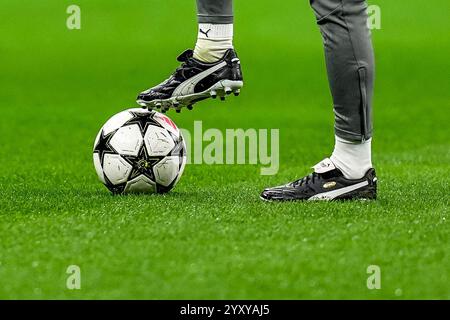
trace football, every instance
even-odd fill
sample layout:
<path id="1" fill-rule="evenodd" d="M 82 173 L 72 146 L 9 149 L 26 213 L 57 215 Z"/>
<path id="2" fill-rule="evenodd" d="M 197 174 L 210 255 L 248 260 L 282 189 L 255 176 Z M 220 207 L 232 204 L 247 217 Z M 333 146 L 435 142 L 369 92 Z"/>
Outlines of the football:
<path id="1" fill-rule="evenodd" d="M 122 111 L 110 118 L 102 127 L 95 140 L 93 152 L 94 167 L 101 182 L 114 194 L 137 193 L 165 193 L 171 190 L 178 182 L 183 172 L 186 161 L 186 147 L 182 134 L 173 121 L 164 114 L 139 108 Z"/>

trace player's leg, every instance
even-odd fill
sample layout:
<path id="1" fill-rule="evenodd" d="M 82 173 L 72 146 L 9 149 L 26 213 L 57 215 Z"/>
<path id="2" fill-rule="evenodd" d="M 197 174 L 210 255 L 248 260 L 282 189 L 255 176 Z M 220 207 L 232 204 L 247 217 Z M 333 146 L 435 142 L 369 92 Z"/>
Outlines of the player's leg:
<path id="1" fill-rule="evenodd" d="M 335 148 L 331 157 L 324 160 L 314 167 L 314 173 L 306 177 L 284 186 L 264 190 L 261 197 L 266 200 L 281 200 L 352 199 L 357 198 L 372 199 L 376 197 L 376 177 L 371 161 L 372 113 L 372 102 L 374 71 L 374 61 L 370 33 L 367 24 L 366 2 L 362 0 L 309 0 L 315 13 L 323 39 L 328 76 L 334 104 L 335 124 Z"/>
<path id="2" fill-rule="evenodd" d="M 212 0 L 197 0 L 197 14 L 199 26 L 198 27 L 198 36 L 194 51 L 194 58 L 206 62 L 214 62 L 222 58 L 226 51 L 233 48 L 233 0 L 227 0 L 222 1 Z"/>
<path id="3" fill-rule="evenodd" d="M 231 93 L 238 95 L 243 84 L 242 74 L 239 60 L 232 44 L 233 32 L 233 13 L 232 0 L 197 0 L 198 18 L 199 25 L 197 42 L 194 50 L 186 50 L 177 58 L 181 65 L 169 78 L 160 84 L 139 94 L 136 101 L 141 105 L 150 109 L 159 108 L 163 112 L 173 107 L 178 113 L 184 105 L 191 109 L 193 104 L 210 97 L 214 98 L 218 96 L 225 101 L 225 96 Z"/>

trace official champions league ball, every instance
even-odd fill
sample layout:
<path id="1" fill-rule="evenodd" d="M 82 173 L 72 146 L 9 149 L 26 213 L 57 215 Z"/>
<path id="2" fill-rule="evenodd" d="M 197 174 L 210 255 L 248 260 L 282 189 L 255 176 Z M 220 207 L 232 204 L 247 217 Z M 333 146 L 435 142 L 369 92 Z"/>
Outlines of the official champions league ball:
<path id="1" fill-rule="evenodd" d="M 101 182 L 114 194 L 131 193 L 165 193 L 171 190 L 178 182 L 183 172 L 186 161 L 186 147 L 181 132 L 170 118 L 158 112 L 137 108 L 123 111 L 110 118 L 101 129 L 95 140 L 93 154 L 93 160 L 96 172 Z"/>

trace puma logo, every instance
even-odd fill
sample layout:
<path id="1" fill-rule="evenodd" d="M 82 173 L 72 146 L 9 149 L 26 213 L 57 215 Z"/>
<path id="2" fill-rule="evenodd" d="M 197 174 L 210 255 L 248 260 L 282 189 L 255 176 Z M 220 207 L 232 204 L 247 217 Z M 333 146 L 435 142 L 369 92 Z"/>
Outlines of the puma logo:
<path id="1" fill-rule="evenodd" d="M 206 32 L 204 31 L 200 28 L 199 31 L 204 34 L 207 38 L 209 38 L 208 34 L 211 30 L 212 29 L 208 29 Z"/>
<path id="2" fill-rule="evenodd" d="M 324 190 L 325 189 L 331 188 L 335 186 L 336 186 L 336 182 L 335 181 L 331 181 L 326 183 L 323 185 Z"/>
<path id="3" fill-rule="evenodd" d="M 222 61 L 222 62 L 202 72 L 190 78 L 183 82 L 176 88 L 172 94 L 172 97 L 179 96 L 183 96 L 194 93 L 194 89 L 197 84 L 202 80 L 208 76 L 226 66 L 228 64 L 224 61 Z"/>

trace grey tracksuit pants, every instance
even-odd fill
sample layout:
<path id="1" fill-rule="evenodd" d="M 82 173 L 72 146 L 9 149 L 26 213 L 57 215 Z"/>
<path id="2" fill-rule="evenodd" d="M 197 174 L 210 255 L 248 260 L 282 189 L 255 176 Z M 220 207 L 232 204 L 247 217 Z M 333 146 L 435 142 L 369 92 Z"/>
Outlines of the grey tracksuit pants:
<path id="1" fill-rule="evenodd" d="M 367 24 L 367 15 L 366 11 L 367 5 L 365 0 L 309 0 L 315 14 L 323 39 L 328 77 L 334 105 L 335 123 L 335 132 L 338 137 L 351 141 L 363 141 L 372 137 L 372 104 L 374 73 L 374 57 L 370 34 Z M 224 24 L 233 22 L 233 13 L 232 0 L 197 0 L 198 16 L 199 23 L 211 23 Z"/>

